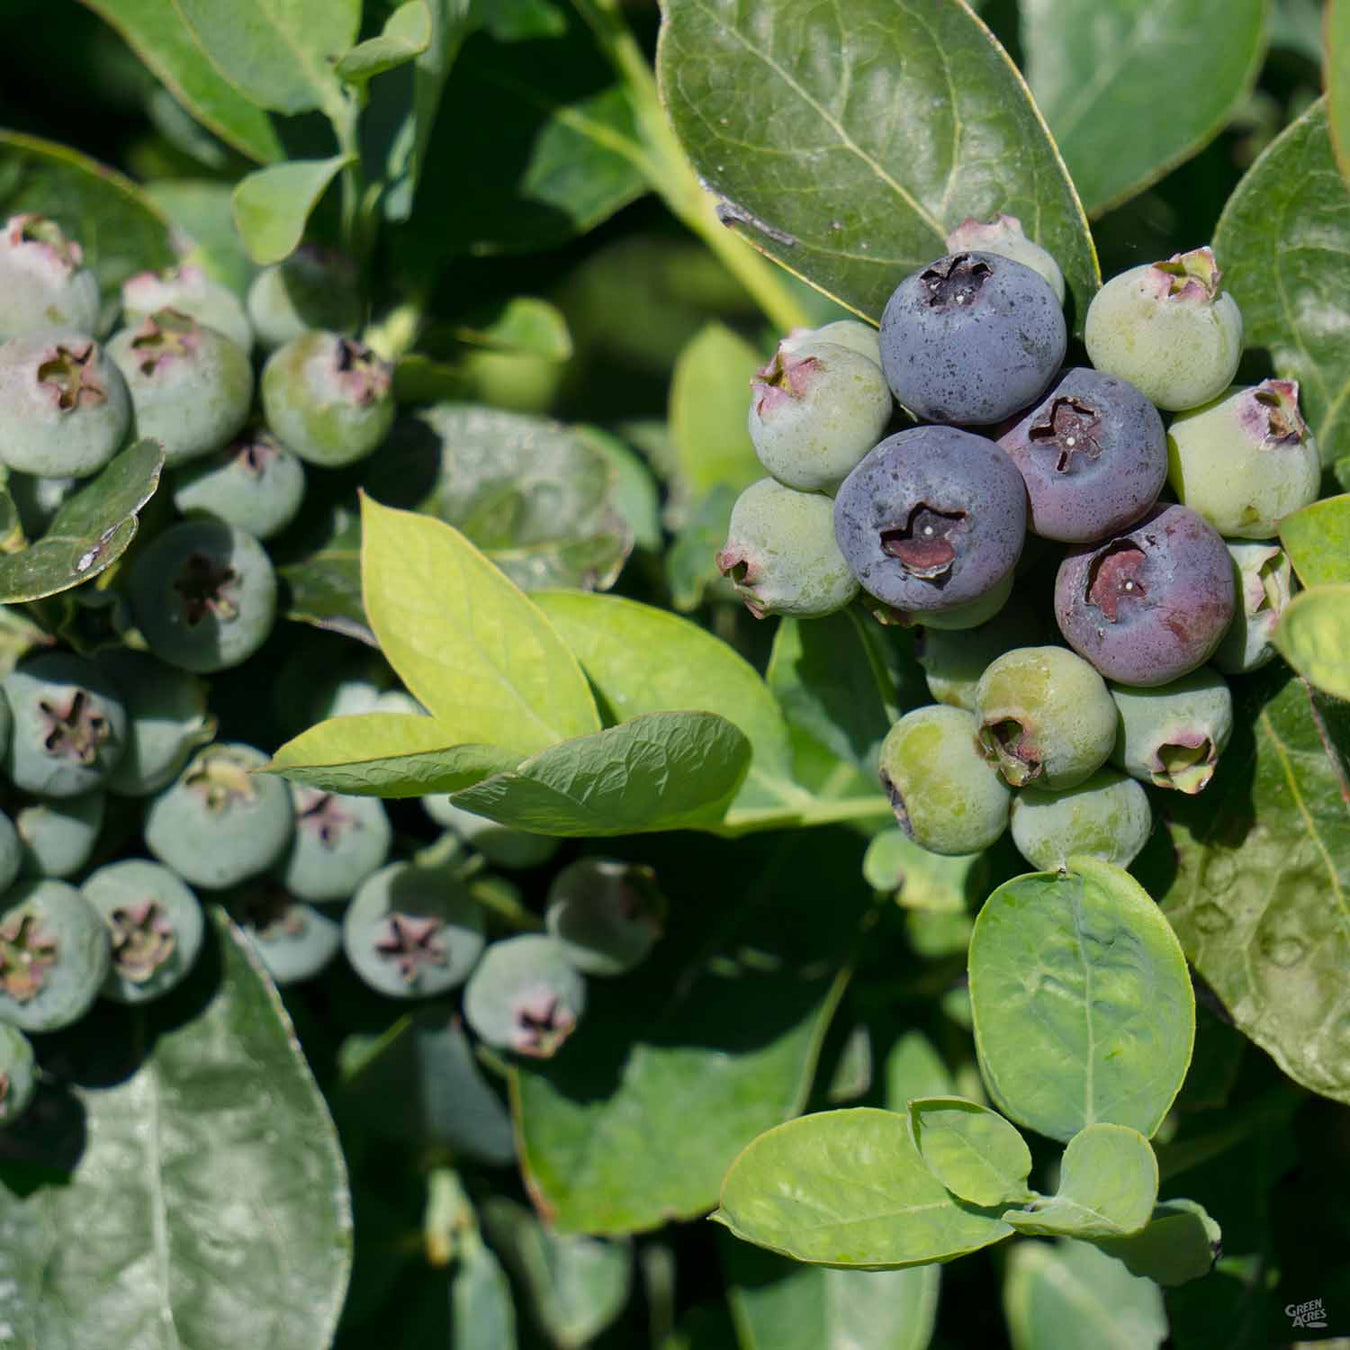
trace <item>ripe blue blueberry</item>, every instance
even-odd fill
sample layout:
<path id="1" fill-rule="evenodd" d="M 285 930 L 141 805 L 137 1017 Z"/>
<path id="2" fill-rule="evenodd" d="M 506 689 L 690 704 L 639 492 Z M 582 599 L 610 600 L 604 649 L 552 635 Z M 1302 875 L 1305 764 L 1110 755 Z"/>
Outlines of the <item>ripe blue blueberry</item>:
<path id="1" fill-rule="evenodd" d="M 296 899 L 273 877 L 261 876 L 246 882 L 230 895 L 228 905 L 231 915 L 249 937 L 255 950 L 274 981 L 281 987 L 315 978 L 328 967 L 342 947 L 342 923 L 320 908 Z"/>
<path id="2" fill-rule="evenodd" d="M 99 992 L 110 966 L 110 939 L 102 919 L 78 890 L 62 881 L 47 879 L 21 883 L 0 898 L 0 1020 L 28 1032 L 57 1030 L 78 1020 L 88 1009 Z"/>
<path id="3" fill-rule="evenodd" d="M 624 974 L 644 962 L 660 935 L 666 906 L 651 868 L 618 860 L 583 858 L 559 871 L 549 889 L 545 919 L 548 932 L 560 942 L 568 960 L 586 975 L 611 976 Z"/>
<path id="4" fill-rule="evenodd" d="M 878 444 L 847 477 L 834 502 L 834 529 L 839 548 L 864 590 L 888 606 L 916 617 L 980 600 L 1005 580 L 1017 562 L 1025 539 L 1026 491 L 1015 464 L 998 446 L 979 436 L 950 427 L 928 426 L 901 431 Z"/>
<path id="5" fill-rule="evenodd" d="M 100 470 L 123 444 L 131 423 L 131 401 L 121 373 L 92 339 L 76 334 L 14 338 L 0 345 L 0 404 L 6 412 L 0 435 L 0 458 L 9 468 L 33 475 L 84 477 Z"/>
<path id="6" fill-rule="evenodd" d="M 1026 237 L 1019 218 L 1002 213 L 997 213 L 991 220 L 983 221 L 969 216 L 946 237 L 946 244 L 949 255 L 974 251 L 996 254 L 1027 266 L 1044 278 L 1051 287 L 1058 303 L 1062 306 L 1065 296 L 1065 285 L 1061 269 L 1051 254 L 1038 244 Z"/>
<path id="7" fill-rule="evenodd" d="M 76 796 L 33 801 L 20 809 L 14 822 L 22 853 L 22 871 L 27 875 L 66 878 L 80 871 L 91 858 L 102 826 L 105 809 L 105 794 L 100 788 Z"/>
<path id="8" fill-rule="evenodd" d="M 1064 869 L 1071 857 L 1088 855 L 1127 868 L 1146 843 L 1152 828 L 1152 815 L 1146 791 L 1133 779 L 1110 769 L 1102 769 L 1077 786 L 1057 793 L 1029 787 L 1015 795 L 1011 808 L 1010 829 L 1014 844 L 1032 866 L 1044 871 Z"/>
<path id="9" fill-rule="evenodd" d="M 144 826 L 145 842 L 154 855 L 193 886 L 218 889 L 231 886 L 274 866 L 289 844 L 295 823 L 287 782 L 275 776 L 253 772 L 268 763 L 268 757 L 253 747 L 238 743 L 215 743 L 196 753 L 177 780 L 149 803 Z"/>
<path id="10" fill-rule="evenodd" d="M 33 1048 L 27 1037 L 16 1027 L 0 1021 L 0 1128 L 7 1127 L 23 1115 L 31 1101 L 37 1085 L 37 1072 Z"/>
<path id="11" fill-rule="evenodd" d="M 133 325 L 164 309 L 172 309 L 222 333 L 247 354 L 253 345 L 253 332 L 242 304 L 230 289 L 208 277 L 200 267 L 182 265 L 159 273 L 147 272 L 136 274 L 123 283 L 121 293 L 124 322 Z"/>
<path id="12" fill-rule="evenodd" d="M 332 332 L 312 331 L 294 339 L 268 357 L 261 380 L 262 402 L 269 427 L 288 449 L 307 462 L 326 467 L 346 466 L 370 454 L 386 438 L 396 413 L 392 393 L 392 367 L 367 346 Z"/>
<path id="13" fill-rule="evenodd" d="M 218 519 L 200 518 L 180 522 L 160 534 L 138 555 L 129 573 L 128 592 L 136 623 L 155 656 L 176 667 L 202 674 L 239 665 L 261 646 L 272 629 L 276 613 L 276 577 L 267 553 L 251 535 Z"/>
<path id="14" fill-rule="evenodd" d="M 1073 549 L 1061 564 L 1056 581 L 1055 614 L 1065 640 L 1109 679 L 1124 684 L 1147 686 L 1167 684 L 1203 664 L 1218 646 L 1236 610 L 1232 561 L 1220 535 L 1196 513 L 1180 505 L 1164 505 L 1155 509 L 1132 528 L 1100 544 Z"/>
<path id="15" fill-rule="evenodd" d="M 341 795 L 293 782 L 289 784 L 295 815 L 295 832 L 278 876 L 292 895 L 306 901 L 336 901 L 348 899 L 368 876 L 385 863 L 390 847 L 391 829 L 383 803 L 378 797 Z"/>
<path id="16" fill-rule="evenodd" d="M 586 978 L 570 963 L 561 944 L 550 935 L 526 934 L 491 943 L 470 979 L 464 995 L 464 1016 L 474 1033 L 488 1045 L 533 1058 L 551 1058 L 573 1032 L 586 1007 Z"/>
<path id="17" fill-rule="evenodd" d="M 1036 400 L 1062 365 L 1068 337 L 1059 300 L 1046 279 L 1022 263 L 978 250 L 947 255 L 905 277 L 887 302 L 879 332 L 883 368 L 895 398 L 916 416 L 932 422 L 983 425 L 999 422 Z"/>
<path id="18" fill-rule="evenodd" d="M 1111 687 L 1119 718 L 1117 739 L 1112 758 L 1115 764 L 1133 777 L 1147 783 L 1193 795 L 1201 791 L 1211 779 L 1221 753 L 1231 736 L 1233 722 L 1231 693 L 1223 678 L 1207 666 L 1160 688 Z"/>
<path id="19" fill-rule="evenodd" d="M 103 784 L 125 749 L 127 720 L 122 693 L 109 676 L 89 659 L 66 653 L 46 653 L 25 659 L 1 681 L 14 721 L 4 764 L 10 781 L 23 790 L 48 797 L 73 797 Z"/>
<path id="20" fill-rule="evenodd" d="M 9 217 L 0 233 L 0 338 L 68 332 L 95 333 L 100 316 L 100 297 L 97 279 L 83 264 L 83 250 L 78 243 L 68 238 L 55 222 L 33 213 Z"/>
<path id="21" fill-rule="evenodd" d="M 343 944 L 349 960 L 361 979 L 378 992 L 397 998 L 433 997 L 465 982 L 483 953 L 485 924 L 481 908 L 451 869 L 396 862 L 379 870 L 365 881 L 346 910 L 343 925 Z"/>
<path id="22" fill-rule="evenodd" d="M 126 859 L 97 868 L 83 883 L 80 890 L 108 926 L 112 962 L 101 992 L 104 997 L 127 1005 L 147 1002 L 165 995 L 188 975 L 204 940 L 204 917 L 197 896 L 169 869 L 144 859 Z"/>
<path id="23" fill-rule="evenodd" d="M 1085 321 L 1085 341 L 1093 366 L 1130 382 L 1158 407 L 1171 411 L 1193 408 L 1214 398 L 1231 383 L 1241 355 L 1243 330 L 1241 313 L 1231 295 L 1221 289 L 1221 275 L 1212 251 L 1207 247 L 1175 255 L 1167 261 L 1134 267 L 1109 280 L 1092 299 Z"/>
<path id="24" fill-rule="evenodd" d="M 1068 370 L 1035 408 L 997 441 L 1016 464 L 1025 481 L 1030 509 L 1030 528 L 1041 537 L 1079 544 L 1103 538 L 1133 523 L 1153 505 L 1167 478 L 1167 442 L 1162 420 L 1154 406 L 1127 381 L 1085 367 Z"/>
<path id="25" fill-rule="evenodd" d="M 1275 650 L 1269 641 L 1291 597 L 1293 586 L 1291 564 L 1278 541 L 1230 541 L 1227 547 L 1236 569 L 1237 603 L 1233 620 L 1212 658 L 1212 664 L 1225 675 L 1245 673 L 1260 668 L 1275 656 Z"/>
<path id="26" fill-rule="evenodd" d="M 487 818 L 459 808 L 444 794 L 430 794 L 420 799 L 427 814 L 436 824 L 453 831 L 466 845 L 482 854 L 492 865 L 514 869 L 536 867 L 548 861 L 557 850 L 560 842 L 557 838 L 509 828 Z"/>
<path id="27" fill-rule="evenodd" d="M 179 467 L 172 475 L 173 505 L 184 515 L 201 514 L 217 518 L 248 532 L 258 539 L 267 539 L 283 530 L 296 516 L 306 491 L 303 463 L 266 430 L 258 428 L 242 431 L 227 447 Z"/>
<path id="28" fill-rule="evenodd" d="M 349 261 L 339 255 L 304 244 L 282 263 L 262 268 L 252 282 L 247 297 L 248 316 L 260 344 L 270 351 L 282 346 L 310 330 L 319 329 L 348 333 L 354 331 L 361 320 L 361 306 L 356 284 L 356 271 Z"/>
<path id="29" fill-rule="evenodd" d="M 776 613 L 817 618 L 842 609 L 857 594 L 857 583 L 836 541 L 831 500 L 823 495 L 799 492 L 766 477 L 743 490 L 732 510 L 727 541 L 715 557 L 718 570 L 732 582 L 738 595 L 757 619 Z"/>
<path id="30" fill-rule="evenodd" d="M 108 354 L 121 371 L 130 393 L 136 435 L 158 439 L 165 451 L 167 465 L 174 466 L 222 448 L 240 430 L 248 416 L 253 394 L 253 370 L 246 353 L 222 333 L 168 308 L 116 333 L 108 343 Z"/>

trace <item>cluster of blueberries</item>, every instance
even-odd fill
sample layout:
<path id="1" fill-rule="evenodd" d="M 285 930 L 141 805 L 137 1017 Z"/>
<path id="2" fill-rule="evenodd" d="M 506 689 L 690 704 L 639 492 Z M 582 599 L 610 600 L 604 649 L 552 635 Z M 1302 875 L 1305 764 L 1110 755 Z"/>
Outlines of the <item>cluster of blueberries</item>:
<path id="1" fill-rule="evenodd" d="M 340 260 L 308 249 L 257 276 L 246 303 L 193 267 L 131 277 L 121 291 L 122 325 L 104 345 L 93 336 L 105 327 L 99 288 L 79 245 L 50 220 L 27 214 L 9 219 L 0 238 L 0 459 L 27 534 L 42 533 L 68 496 L 132 440 L 153 436 L 162 446 L 176 519 L 135 549 L 104 589 L 121 642 L 84 653 L 47 648 L 20 660 L 0 682 L 0 753 L 5 777 L 0 815 L 0 1126 L 21 1116 L 38 1081 L 30 1034 L 57 1030 L 81 1019 L 99 997 L 136 1004 L 168 994 L 190 971 L 205 938 L 201 897 L 226 903 L 279 984 L 311 978 L 342 950 L 365 983 L 394 998 L 437 997 L 463 984 L 466 1021 L 491 1046 L 537 1057 L 554 1054 L 584 1010 L 587 975 L 617 975 L 644 961 L 660 933 L 664 905 L 648 868 L 583 857 L 553 877 L 541 931 L 487 941 L 491 890 L 512 887 L 482 867 L 536 867 L 550 859 L 558 841 L 508 831 L 434 796 L 421 804 L 445 834 L 427 850 L 401 849 L 379 798 L 335 794 L 256 772 L 269 758 L 251 745 L 217 739 L 205 675 L 239 666 L 261 647 L 276 619 L 276 577 L 264 543 L 282 531 L 301 507 L 307 465 L 327 469 L 357 462 L 382 444 L 394 419 L 390 365 L 348 335 L 362 313 L 353 278 Z M 424 712 L 404 691 L 333 679 L 319 715 L 378 710 Z M 148 857 L 123 857 L 125 835 L 139 828 Z M 255 411 L 254 344 L 266 352 Z"/>
<path id="2" fill-rule="evenodd" d="M 739 497 L 717 565 L 755 615 L 825 616 L 861 597 L 881 622 L 920 626 L 916 646 L 935 704 L 905 714 L 880 748 L 880 775 L 904 831 L 930 852 L 957 855 L 980 852 L 1007 828 L 1031 865 L 1052 870 L 1077 853 L 1128 865 L 1147 840 L 1153 821 L 1144 783 L 1194 794 L 1207 785 L 1233 725 L 1227 676 L 1254 670 L 1274 656 L 1268 640 L 1291 592 L 1291 569 L 1275 536 L 1281 518 L 1317 499 L 1322 465 L 1290 380 L 1233 386 L 1242 350 L 1242 317 L 1207 247 L 1120 273 L 1096 292 L 1085 319 L 1089 365 L 1065 369 L 1064 283 L 1058 264 L 1007 215 L 967 221 L 948 238 L 949 254 L 907 276 L 889 297 L 878 332 L 853 320 L 790 333 L 755 379 L 748 426 L 766 476 Z"/>

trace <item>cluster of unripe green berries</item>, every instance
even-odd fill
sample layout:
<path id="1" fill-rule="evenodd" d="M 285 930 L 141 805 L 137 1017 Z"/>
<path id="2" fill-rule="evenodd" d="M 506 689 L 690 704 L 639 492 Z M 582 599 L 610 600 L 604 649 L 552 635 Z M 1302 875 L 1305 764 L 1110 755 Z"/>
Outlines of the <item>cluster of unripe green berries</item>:
<path id="1" fill-rule="evenodd" d="M 1100 288 L 1085 315 L 1086 366 L 1063 367 L 1068 344 L 1060 268 L 1010 217 L 965 222 L 948 240 L 949 253 L 901 280 L 884 310 L 879 333 L 851 320 L 789 335 L 753 382 L 749 432 L 768 476 L 738 498 L 718 565 L 755 615 L 827 616 L 860 597 L 881 622 L 914 626 L 935 705 L 906 714 L 881 748 L 880 773 L 901 824 L 920 845 L 948 855 L 982 851 L 1011 823 L 1014 842 L 1035 866 L 1056 867 L 1077 852 L 1129 863 L 1148 836 L 1152 815 L 1141 782 L 1195 793 L 1207 784 L 1231 728 L 1231 698 L 1223 677 L 1253 670 L 1274 656 L 1268 639 L 1291 593 L 1291 571 L 1275 536 L 1280 520 L 1316 499 L 1322 466 L 1291 380 L 1232 386 L 1242 352 L 1242 318 L 1208 247 L 1126 271 Z M 1039 584 L 1053 545 L 1062 545 L 1048 600 Z"/>

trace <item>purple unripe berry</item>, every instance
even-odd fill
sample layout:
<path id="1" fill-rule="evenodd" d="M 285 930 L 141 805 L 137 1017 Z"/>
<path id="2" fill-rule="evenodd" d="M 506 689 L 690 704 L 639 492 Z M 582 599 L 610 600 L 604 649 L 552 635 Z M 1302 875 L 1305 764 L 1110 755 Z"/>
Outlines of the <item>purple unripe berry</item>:
<path id="1" fill-rule="evenodd" d="M 100 298 L 98 283 L 92 271 L 83 266 L 83 250 L 77 242 L 68 238 L 54 221 L 32 213 L 10 217 L 0 233 L 0 338 L 68 332 L 94 333 L 99 326 Z"/>
<path id="2" fill-rule="evenodd" d="M 1026 533 L 1026 491 L 1015 464 L 997 445 L 981 437 L 951 427 L 931 426 L 908 429 L 885 439 L 865 457 L 842 484 L 834 504 L 834 528 L 839 547 L 862 587 L 881 602 L 907 614 L 945 610 L 979 600 L 1002 582 L 1018 561 Z"/>
<path id="3" fill-rule="evenodd" d="M 1232 620 L 1236 601 L 1232 561 L 1220 535 L 1195 512 L 1176 504 L 1156 508 L 1132 529 L 1102 543 L 1073 549 L 1061 564 L 1056 581 L 1055 612 L 1064 639 L 1107 678 L 1130 686 L 1165 685 L 1203 664 L 1216 648 Z"/>
<path id="4" fill-rule="evenodd" d="M 945 256 L 905 277 L 887 302 L 879 329 L 882 365 L 895 398 L 917 416 L 932 422 L 986 425 L 1001 421 L 1034 401 L 1061 367 L 1068 335 L 1060 305 L 1048 281 L 1029 267 L 993 253 L 965 252 Z"/>
<path id="5" fill-rule="evenodd" d="M 1033 532 L 1045 538 L 1074 544 L 1100 539 L 1130 525 L 1154 504 L 1167 477 L 1167 442 L 1162 420 L 1154 406 L 1127 381 L 1087 368 L 1068 370 L 1039 404 L 997 441 L 1016 464 L 1026 483 Z"/>

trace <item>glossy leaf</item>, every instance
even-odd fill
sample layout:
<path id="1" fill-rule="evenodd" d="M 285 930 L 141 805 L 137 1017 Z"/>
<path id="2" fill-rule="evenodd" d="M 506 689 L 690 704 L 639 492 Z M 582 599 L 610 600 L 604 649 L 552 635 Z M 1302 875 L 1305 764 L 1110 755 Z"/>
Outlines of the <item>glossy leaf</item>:
<path id="1" fill-rule="evenodd" d="M 1006 1211 L 1003 1218 L 1022 1233 L 1090 1239 L 1127 1236 L 1141 1232 L 1149 1221 L 1158 1193 L 1158 1163 L 1146 1137 L 1126 1126 L 1099 1123 L 1087 1126 L 1070 1140 L 1061 1160 L 1059 1185 L 1055 1196 L 1034 1201 L 1019 1209 Z"/>
<path id="2" fill-rule="evenodd" d="M 183 250 L 182 261 L 202 268 L 210 276 L 243 297 L 257 269 L 244 248 L 234 223 L 232 209 L 232 188 L 230 184 L 204 179 L 160 180 L 147 186 L 145 192 L 150 201 L 173 225 L 176 245 Z"/>
<path id="3" fill-rule="evenodd" d="M 336 72 L 341 79 L 354 83 L 361 83 L 413 60 L 428 49 L 432 36 L 432 16 L 427 0 L 407 0 L 389 15 L 379 36 L 360 43 L 344 55 L 337 63 Z"/>
<path id="4" fill-rule="evenodd" d="M 1350 189 L 1340 175 L 1331 153 L 1325 101 L 1318 101 L 1266 148 L 1231 195 L 1215 230 L 1214 249 L 1224 272 L 1224 283 L 1241 305 L 1247 346 L 1268 348 L 1278 375 L 1300 381 L 1300 400 L 1326 464 L 1350 453 L 1350 273 L 1342 264 L 1350 245 Z"/>
<path id="5" fill-rule="evenodd" d="M 19 552 L 0 555 L 0 603 L 15 603 L 43 598 L 78 586 L 102 573 L 124 553 L 138 531 L 138 513 L 158 488 L 164 460 L 159 442 L 145 438 L 121 452 L 61 506 L 44 536 Z"/>
<path id="6" fill-rule="evenodd" d="M 276 264 L 288 257 L 300 244 L 310 215 L 334 178 L 353 158 L 346 154 L 322 160 L 294 160 L 256 170 L 237 183 L 233 198 L 233 214 L 238 231 L 251 258 L 260 265 Z"/>
<path id="7" fill-rule="evenodd" d="M 1003 1289 L 1003 1305 L 1013 1350 L 1157 1350 L 1168 1336 L 1168 1322 L 1160 1290 L 1150 1281 L 1134 1277 L 1119 1263 L 1088 1243 L 1065 1240 L 1052 1244 L 1029 1241 L 1019 1242 L 1011 1249 Z"/>
<path id="8" fill-rule="evenodd" d="M 455 804 L 511 827 L 558 836 L 611 836 L 646 831 L 709 827 L 720 821 L 747 771 L 752 751 L 744 735 L 725 718 L 706 712 L 662 712 L 646 714 L 592 735 L 565 741 L 521 762 L 514 771 L 495 775 L 454 795 Z"/>
<path id="9" fill-rule="evenodd" d="M 282 158 L 285 152 L 269 118 L 219 73 L 206 56 L 172 0 L 82 0 L 120 34 L 145 65 L 170 90 L 177 101 L 214 134 L 253 160 L 268 162 Z"/>
<path id="10" fill-rule="evenodd" d="M 1005 1222 L 960 1205 L 925 1166 L 910 1137 L 906 1116 L 870 1108 L 855 1108 L 806 1116 L 769 1130 L 744 1150 L 727 1173 L 716 1218 L 738 1237 L 808 1263 L 879 1269 L 941 1261 L 984 1247 L 1013 1231 Z"/>
<path id="11" fill-rule="evenodd" d="M 1031 1153 L 1016 1128 L 995 1112 L 959 1097 L 942 1096 L 913 1099 L 907 1104 L 911 1138 L 925 1165 L 954 1196 L 979 1206 L 988 1207 L 1021 1201 L 1027 1195 L 1027 1181 L 1032 1165 Z"/>
<path id="12" fill-rule="evenodd" d="M 1350 1005 L 1343 973 L 1350 961 L 1350 815 L 1346 805 L 1350 719 L 1344 704 L 1320 696 L 1278 664 L 1234 683 L 1234 735 L 1206 792 L 1168 807 L 1176 863 L 1158 889 L 1160 903 L 1195 966 L 1242 1031 L 1264 1049 L 1291 1078 L 1314 1091 L 1350 1103 Z"/>
<path id="13" fill-rule="evenodd" d="M 315 533 L 302 546 L 301 556 L 285 562 L 278 557 L 278 574 L 285 583 L 285 617 L 350 636 L 374 646 L 377 642 L 367 622 L 362 600 L 360 563 L 361 529 L 359 513 L 345 505 L 335 505 L 315 522 Z"/>
<path id="14" fill-rule="evenodd" d="M 977 917 L 969 951 L 969 983 L 977 1049 L 982 1073 L 994 1103 L 1015 1122 L 1066 1142 L 1086 1126 L 1101 1122 L 1130 1126 L 1148 1137 L 1157 1129 L 1181 1086 L 1190 1058 L 1194 1034 L 1194 1000 L 1186 962 L 1177 939 L 1146 892 L 1124 870 L 1094 859 L 1074 858 L 1067 873 L 1035 873 L 1013 879 L 993 891 Z"/>
<path id="15" fill-rule="evenodd" d="M 657 59 L 663 96 L 679 136 L 706 185 L 723 200 L 722 214 L 752 243 L 849 307 L 876 321 L 899 278 L 945 252 L 945 235 L 969 215 L 985 219 L 1000 211 L 1019 217 L 1030 234 L 1056 257 L 1065 273 L 1079 325 L 1098 280 L 1091 240 L 1066 170 L 1016 69 L 969 8 L 958 0 L 856 0 L 846 7 L 822 8 L 801 0 L 668 0 Z"/>
<path id="16" fill-rule="evenodd" d="M 70 1049 L 93 1065 L 68 1085 L 53 1079 L 22 1130 L 7 1132 L 0 1166 L 0 1315 L 15 1347 L 155 1346 L 232 1350 L 242 1342 L 284 1344 L 290 1350 L 324 1350 L 331 1342 L 347 1284 L 352 1230 L 345 1170 L 334 1127 L 278 996 L 238 932 L 218 917 L 196 972 L 178 992 L 141 1010 L 104 1004 Z"/>
<path id="17" fill-rule="evenodd" d="M 334 63 L 356 42 L 360 19 L 360 0 L 236 0 L 224 7 L 215 0 L 172 0 L 210 61 L 237 90 L 260 108 L 291 114 L 329 107 L 337 92 Z"/>
<path id="18" fill-rule="evenodd" d="M 1138 1233 L 1127 1237 L 1095 1239 L 1100 1249 L 1122 1261 L 1133 1275 L 1151 1279 L 1164 1286 L 1174 1286 L 1209 1275 L 1222 1246 L 1220 1227 L 1198 1203 L 1185 1199 L 1160 1202 L 1153 1210 L 1147 1225 Z"/>
<path id="19" fill-rule="evenodd" d="M 1214 139 L 1251 88 L 1264 53 L 1265 0 L 1098 0 L 1088 7 L 1069 0 L 1026 0 L 1022 7 L 1022 40 L 1028 81 L 1088 212 L 1094 216 L 1138 193 Z M 1189 92 L 1183 101 L 1170 96 L 1180 78 Z"/>
<path id="20" fill-rule="evenodd" d="M 538 608 L 454 528 L 425 516 L 381 506 L 369 497 L 362 497 L 363 589 L 367 617 L 387 659 L 416 698 L 446 725 L 456 727 L 461 743 L 495 743 L 528 753 L 568 738 L 599 730 L 601 724 L 581 667 Z"/>
<path id="21" fill-rule="evenodd" d="M 1329 128 L 1335 155 L 1343 177 L 1350 183 L 1350 5 L 1344 0 L 1327 0 L 1325 12 L 1326 78 L 1329 112 Z"/>
<path id="22" fill-rule="evenodd" d="M 1343 494 L 1318 501 L 1284 518 L 1280 523 L 1280 541 L 1301 583 L 1307 587 L 1350 582 L 1350 494 Z"/>
<path id="23" fill-rule="evenodd" d="M 1350 582 L 1336 585 L 1318 585 L 1297 595 L 1283 613 L 1272 639 L 1275 646 L 1296 671 L 1318 688 L 1342 699 L 1350 699 L 1350 663 L 1346 660 L 1350 647 Z"/>

